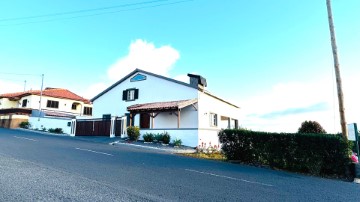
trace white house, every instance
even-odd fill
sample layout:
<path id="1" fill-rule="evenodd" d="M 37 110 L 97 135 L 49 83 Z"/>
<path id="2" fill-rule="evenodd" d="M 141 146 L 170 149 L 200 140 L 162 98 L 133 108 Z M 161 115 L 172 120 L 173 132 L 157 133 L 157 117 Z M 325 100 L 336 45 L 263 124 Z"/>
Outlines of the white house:
<path id="1" fill-rule="evenodd" d="M 141 134 L 150 133 L 160 133 L 165 131 L 169 132 L 172 140 L 176 138 L 181 139 L 184 145 L 196 147 L 196 146 L 207 144 L 218 145 L 218 132 L 223 128 L 237 128 L 240 113 L 239 107 L 216 96 L 208 92 L 205 88 L 207 86 L 206 79 L 198 75 L 188 74 L 190 80 L 190 84 L 182 82 L 146 71 L 137 69 L 132 72 L 96 96 L 91 100 L 93 104 L 93 116 L 112 120 L 112 123 L 119 119 L 124 120 L 121 123 L 120 130 L 125 131 L 126 126 L 132 125 L 139 126 Z M 118 135 L 115 128 L 110 131 L 110 136 Z M 125 136 L 124 132 L 120 132 L 121 136 Z"/>
<path id="2" fill-rule="evenodd" d="M 70 133 L 70 128 L 69 121 L 71 124 L 71 119 L 78 117 L 91 117 L 92 113 L 92 105 L 90 101 L 66 89 L 56 88 L 47 88 L 42 91 L 38 90 L 33 90 L 22 92 L 9 93 L 0 95 L 0 127 L 13 128 L 17 128 L 22 121 L 29 121 L 34 128 L 42 129 L 43 128 L 63 128 L 64 132 Z"/>

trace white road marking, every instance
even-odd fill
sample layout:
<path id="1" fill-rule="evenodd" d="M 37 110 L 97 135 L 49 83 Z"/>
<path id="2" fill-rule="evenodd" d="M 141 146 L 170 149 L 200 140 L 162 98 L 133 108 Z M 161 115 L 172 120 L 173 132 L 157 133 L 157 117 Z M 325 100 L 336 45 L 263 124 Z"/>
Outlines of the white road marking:
<path id="1" fill-rule="evenodd" d="M 37 140 L 29 138 L 22 137 L 14 136 L 13 137 L 20 139 L 24 139 L 32 141 L 37 141 Z"/>
<path id="2" fill-rule="evenodd" d="M 257 184 L 264 186 L 268 186 L 271 187 L 274 185 L 268 184 L 267 184 L 259 182 L 251 181 L 243 179 L 230 177 L 229 176 L 219 175 L 212 173 L 205 172 L 189 169 L 185 169 L 186 171 L 198 173 L 207 175 L 211 175 L 212 176 L 224 178 L 234 180 L 240 181 L 248 183 Z"/>
<path id="3" fill-rule="evenodd" d="M 85 151 L 91 152 L 95 153 L 102 154 L 110 156 L 114 156 L 112 154 L 101 152 L 99 152 L 91 150 L 78 148 L 76 148 L 74 149 Z"/>

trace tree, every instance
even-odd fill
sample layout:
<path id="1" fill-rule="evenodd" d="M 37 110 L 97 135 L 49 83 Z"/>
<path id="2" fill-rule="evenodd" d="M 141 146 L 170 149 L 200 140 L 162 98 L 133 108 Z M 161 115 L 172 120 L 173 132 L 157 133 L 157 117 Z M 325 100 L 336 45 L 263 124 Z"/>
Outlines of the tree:
<path id="1" fill-rule="evenodd" d="M 302 126 L 298 129 L 298 133 L 308 133 L 321 134 L 325 134 L 326 132 L 323 128 L 318 122 L 314 121 L 305 121 L 300 125 Z"/>

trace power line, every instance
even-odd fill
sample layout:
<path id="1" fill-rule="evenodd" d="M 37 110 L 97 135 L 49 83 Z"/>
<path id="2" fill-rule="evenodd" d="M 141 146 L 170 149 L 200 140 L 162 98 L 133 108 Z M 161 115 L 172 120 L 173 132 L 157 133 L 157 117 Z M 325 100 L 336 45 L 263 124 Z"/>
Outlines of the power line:
<path id="1" fill-rule="evenodd" d="M 168 3 L 158 4 L 149 6 L 137 7 L 138 8 L 125 9 L 114 11 L 104 12 L 91 14 L 74 16 L 72 17 L 61 18 L 45 20 L 37 21 L 33 21 L 20 23 L 10 24 L 6 24 L 0 25 L 0 26 L 4 27 L 5 26 L 12 26 L 28 24 L 33 24 L 38 23 L 49 22 L 65 20 L 69 20 L 79 18 L 96 16 L 101 15 L 117 13 L 127 11 L 139 10 L 149 8 L 151 8 L 163 6 L 177 4 L 192 1 L 194 0 L 181 0 L 183 1 L 179 1 Z M 34 17 L 36 16 L 30 16 L 30 18 L 29 19 Z M 162 1 L 169 1 L 167 0 L 159 0 Z M 155 1 L 153 2 L 157 2 L 159 1 Z M 0 22 L 2 21 L 0 18 Z M 26 18 L 24 17 L 23 17 L 24 19 Z M 13 18 L 14 20 L 16 19 L 14 18 Z"/>
<path id="2" fill-rule="evenodd" d="M 30 16 L 21 17 L 9 18 L 0 19 L 0 22 L 7 21 L 14 21 L 19 20 L 30 19 L 39 18 L 56 16 L 73 14 L 87 12 L 102 10 L 113 9 L 113 8 L 126 7 L 139 5 L 156 3 L 158 2 L 169 1 L 167 0 L 156 0 L 154 1 L 149 1 L 136 3 L 124 4 L 115 6 L 103 7 L 91 9 L 87 9 L 72 11 L 62 12 L 46 14 Z"/>
<path id="3" fill-rule="evenodd" d="M 0 76 L 1 74 L 12 75 L 16 75 L 21 76 L 19 75 L 32 76 L 41 76 L 41 74 L 31 74 L 17 73 L 4 72 L 0 72 Z"/>
<path id="4" fill-rule="evenodd" d="M 0 81 L 19 81 L 24 82 L 24 80 L 16 79 L 2 78 L 0 78 Z"/>

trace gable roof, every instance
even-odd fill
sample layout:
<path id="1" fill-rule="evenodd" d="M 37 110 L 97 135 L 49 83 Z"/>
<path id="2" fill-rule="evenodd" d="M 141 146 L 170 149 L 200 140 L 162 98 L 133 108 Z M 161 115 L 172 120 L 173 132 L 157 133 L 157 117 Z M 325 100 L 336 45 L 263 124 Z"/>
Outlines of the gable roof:
<path id="1" fill-rule="evenodd" d="M 205 91 L 202 89 L 200 89 L 191 85 L 187 83 L 183 82 L 173 79 L 163 76 L 149 72 L 140 69 L 136 69 L 130 73 L 112 85 L 100 93 L 90 100 L 92 102 L 93 102 L 100 97 L 124 81 L 128 79 L 128 78 L 136 73 L 142 73 L 146 74 L 172 82 L 182 85 L 192 88 L 194 88 L 212 97 L 230 105 L 235 107 L 236 108 L 241 108 L 237 106 L 214 95 L 207 91 Z M 192 74 L 188 74 L 188 76 L 193 76 L 198 77 L 201 79 L 202 78 L 206 81 L 204 78 L 199 75 Z"/>
<path id="2" fill-rule="evenodd" d="M 208 91 L 202 91 L 203 93 L 207 95 L 223 102 L 236 108 L 241 108 L 239 107 L 238 106 L 231 103 L 225 100 L 214 95 Z"/>
<path id="3" fill-rule="evenodd" d="M 81 101 L 87 104 L 90 104 L 90 101 L 66 89 L 58 88 L 46 88 L 42 93 L 43 96 L 58 98 L 62 98 L 71 100 L 80 101 Z M 22 98 L 23 97 L 31 95 L 36 95 L 40 96 L 41 92 L 40 90 L 29 90 L 31 91 L 19 92 L 3 94 L 0 95 L 0 98 L 7 98 L 10 100 L 18 100 Z"/>
<path id="4" fill-rule="evenodd" d="M 112 85 L 97 95 L 93 98 L 90 100 L 93 102 L 100 97 L 118 85 L 124 81 L 128 79 L 128 78 L 136 73 L 143 73 L 149 75 L 166 80 L 172 82 L 182 85 L 192 88 L 194 88 L 194 87 L 187 83 L 183 82 L 170 78 L 156 74 L 139 69 L 136 69 L 130 73 Z"/>

